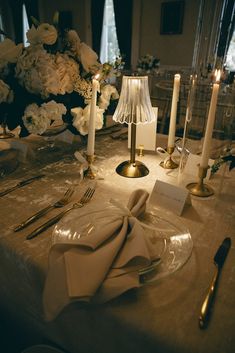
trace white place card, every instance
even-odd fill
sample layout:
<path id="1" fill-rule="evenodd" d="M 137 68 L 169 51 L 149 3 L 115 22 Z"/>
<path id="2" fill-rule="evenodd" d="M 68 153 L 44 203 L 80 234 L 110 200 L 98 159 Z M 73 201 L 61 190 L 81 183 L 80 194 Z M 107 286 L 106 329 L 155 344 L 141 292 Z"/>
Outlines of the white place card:
<path id="1" fill-rule="evenodd" d="M 194 177 L 197 179 L 198 177 L 199 169 L 199 165 L 201 161 L 201 156 L 193 154 L 190 153 L 187 159 L 187 160 L 183 173 Z M 207 180 L 210 178 L 211 174 L 211 169 L 212 168 L 208 169 L 207 174 L 205 180 Z M 211 167 L 213 165 L 214 161 L 215 160 L 209 159 L 208 164 Z"/>
<path id="2" fill-rule="evenodd" d="M 191 205 L 191 200 L 189 192 L 186 188 L 181 187 L 177 186 L 158 180 L 157 180 L 151 193 L 149 203 L 153 205 L 158 206 L 173 212 L 180 216 L 181 215 L 186 204 Z"/>
<path id="3" fill-rule="evenodd" d="M 140 145 L 142 145 L 144 150 L 153 151 L 157 150 L 156 149 L 156 137 L 157 119 L 158 109 L 157 107 L 153 107 L 155 114 L 156 119 L 152 122 L 147 124 L 138 124 L 136 128 L 136 149 L 138 149 Z M 129 124 L 128 129 L 128 148 L 130 148 L 131 144 L 131 128 Z"/>

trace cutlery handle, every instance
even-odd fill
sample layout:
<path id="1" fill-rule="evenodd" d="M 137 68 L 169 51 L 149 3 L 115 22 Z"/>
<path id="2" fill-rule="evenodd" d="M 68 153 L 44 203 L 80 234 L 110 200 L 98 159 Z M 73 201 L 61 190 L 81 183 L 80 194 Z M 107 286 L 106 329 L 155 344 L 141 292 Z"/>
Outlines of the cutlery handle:
<path id="1" fill-rule="evenodd" d="M 68 212 L 72 209 L 72 207 L 68 209 L 61 212 L 54 217 L 50 219 L 37 228 L 26 237 L 27 240 L 33 239 L 35 237 L 54 224 L 58 221 Z"/>
<path id="2" fill-rule="evenodd" d="M 5 190 L 5 191 L 0 192 L 0 197 L 5 195 L 15 190 L 21 186 L 18 184 L 14 186 Z"/>
<path id="3" fill-rule="evenodd" d="M 18 225 L 14 228 L 14 232 L 20 231 L 20 230 L 24 229 L 24 228 L 32 223 L 37 220 L 48 212 L 55 207 L 52 205 L 50 205 L 46 207 L 33 215 L 20 224 Z"/>
<path id="4" fill-rule="evenodd" d="M 201 329 L 205 328 L 209 320 L 209 318 L 211 310 L 215 295 L 216 287 L 219 275 L 219 271 L 218 267 L 216 267 L 216 271 L 213 278 L 207 294 L 204 300 L 202 305 L 201 310 L 199 317 L 199 326 Z"/>

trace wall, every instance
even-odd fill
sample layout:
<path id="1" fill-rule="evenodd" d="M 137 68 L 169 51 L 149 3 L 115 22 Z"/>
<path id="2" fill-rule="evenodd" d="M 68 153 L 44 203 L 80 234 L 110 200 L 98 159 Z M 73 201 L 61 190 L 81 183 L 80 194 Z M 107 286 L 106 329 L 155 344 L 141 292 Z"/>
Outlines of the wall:
<path id="1" fill-rule="evenodd" d="M 82 41 L 88 42 L 90 41 L 89 36 L 90 27 L 90 23 L 88 23 L 89 19 L 87 19 L 86 13 L 89 12 L 86 7 L 90 5 L 90 0 L 63 0 L 53 1 L 43 0 L 39 0 L 39 10 L 41 22 L 45 22 L 52 23 L 53 14 L 57 11 L 71 11 L 72 13 L 73 27 L 78 33 Z"/>
<path id="2" fill-rule="evenodd" d="M 183 26 L 183 30 L 182 34 L 166 35 L 160 35 L 160 26 L 161 6 L 162 0 L 142 0 L 141 5 L 141 12 L 139 44 L 139 56 L 143 55 L 147 53 L 155 55 L 160 59 L 161 65 L 191 66 L 192 62 L 194 46 L 197 24 L 197 20 L 200 2 L 199 0 L 185 0 Z"/>

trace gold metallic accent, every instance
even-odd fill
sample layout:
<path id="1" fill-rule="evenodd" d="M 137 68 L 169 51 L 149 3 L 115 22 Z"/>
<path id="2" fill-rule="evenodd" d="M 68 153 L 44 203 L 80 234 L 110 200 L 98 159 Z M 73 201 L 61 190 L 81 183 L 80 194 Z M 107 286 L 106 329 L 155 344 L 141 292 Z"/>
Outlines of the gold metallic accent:
<path id="1" fill-rule="evenodd" d="M 213 189 L 209 186 L 203 183 L 203 181 L 207 174 L 207 169 L 208 171 L 209 167 L 204 168 L 200 166 L 199 167 L 199 172 L 198 177 L 199 175 L 199 179 L 198 183 L 191 183 L 186 186 L 188 190 L 189 190 L 191 194 L 200 197 L 207 197 L 213 195 L 214 193 Z"/>
<path id="2" fill-rule="evenodd" d="M 163 161 L 161 163 L 160 161 L 160 166 L 166 169 L 174 169 L 178 168 L 179 165 L 174 161 L 172 160 L 171 155 L 172 155 L 174 151 L 174 147 L 167 147 L 167 152 L 169 155 L 169 157 Z"/>
<path id="3" fill-rule="evenodd" d="M 141 144 L 138 146 L 139 150 L 138 156 L 143 157 L 144 155 L 143 150 L 144 152 L 144 146 L 145 145 Z"/>
<path id="4" fill-rule="evenodd" d="M 149 170 L 148 169 L 142 162 L 138 161 L 135 160 L 136 146 L 136 124 L 132 123 L 134 124 L 131 124 L 131 144 L 130 155 L 130 159 L 131 160 L 122 162 L 116 169 L 116 172 L 120 175 L 126 177 L 132 178 L 136 178 L 143 177 L 149 174 Z"/>
<path id="5" fill-rule="evenodd" d="M 84 176 L 87 178 L 91 179 L 95 179 L 96 175 L 93 170 L 92 165 L 95 159 L 95 155 L 89 155 L 85 154 L 86 159 L 88 163 L 88 169 L 84 172 Z"/>
<path id="6" fill-rule="evenodd" d="M 219 275 L 219 269 L 220 268 L 216 267 L 216 271 L 214 275 L 211 283 L 206 296 L 202 305 L 201 310 L 199 317 L 199 327 L 201 328 L 205 328 L 208 322 L 209 316 L 209 312 L 211 308 L 213 301 L 215 293 L 217 283 Z"/>
<path id="7" fill-rule="evenodd" d="M 120 175 L 125 177 L 136 178 L 142 177 L 147 175 L 149 174 L 149 170 L 148 169 L 143 163 L 139 161 L 135 161 L 134 163 L 131 163 L 131 161 L 124 161 L 116 168 L 116 172 Z"/>
<path id="8" fill-rule="evenodd" d="M 43 216 L 45 215 L 51 210 L 55 208 L 61 208 L 68 204 L 72 195 L 73 195 L 74 191 L 74 187 L 70 187 L 65 193 L 63 197 L 54 203 L 42 209 L 18 225 L 14 228 L 14 232 L 20 231 L 35 221 L 39 219 Z"/>
<path id="9" fill-rule="evenodd" d="M 13 133 L 7 132 L 6 127 L 6 123 L 3 122 L 2 125 L 1 124 L 3 130 L 1 134 L 0 132 L 0 139 L 6 139 L 11 138 L 15 136 Z"/>
<path id="10" fill-rule="evenodd" d="M 45 230 L 59 221 L 63 216 L 69 212 L 74 209 L 83 207 L 86 203 L 90 201 L 95 191 L 95 188 L 92 188 L 88 187 L 88 188 L 80 199 L 72 205 L 72 206 L 56 215 L 56 216 L 50 219 L 46 222 L 34 230 L 34 231 L 27 235 L 26 239 L 28 240 L 32 239 L 41 233 Z"/>

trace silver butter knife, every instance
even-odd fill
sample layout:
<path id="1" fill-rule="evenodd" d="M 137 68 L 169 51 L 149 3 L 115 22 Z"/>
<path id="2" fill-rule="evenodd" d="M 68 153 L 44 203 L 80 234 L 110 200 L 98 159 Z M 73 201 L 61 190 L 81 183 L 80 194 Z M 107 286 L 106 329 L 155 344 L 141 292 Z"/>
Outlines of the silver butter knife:
<path id="1" fill-rule="evenodd" d="M 228 253 L 231 246 L 231 238 L 227 237 L 226 237 L 218 249 L 214 257 L 214 263 L 216 267 L 216 271 L 213 278 L 207 294 L 202 305 L 201 310 L 199 317 L 199 327 L 203 329 L 207 326 L 209 319 L 212 305 L 214 300 L 216 288 L 219 276 L 226 258 Z"/>
<path id="2" fill-rule="evenodd" d="M 14 186 L 5 190 L 1 192 L 0 193 L 0 197 L 5 195 L 11 192 L 28 184 L 29 184 L 34 181 L 42 178 L 46 175 L 42 174 L 41 175 L 35 176 L 21 181 Z"/>

